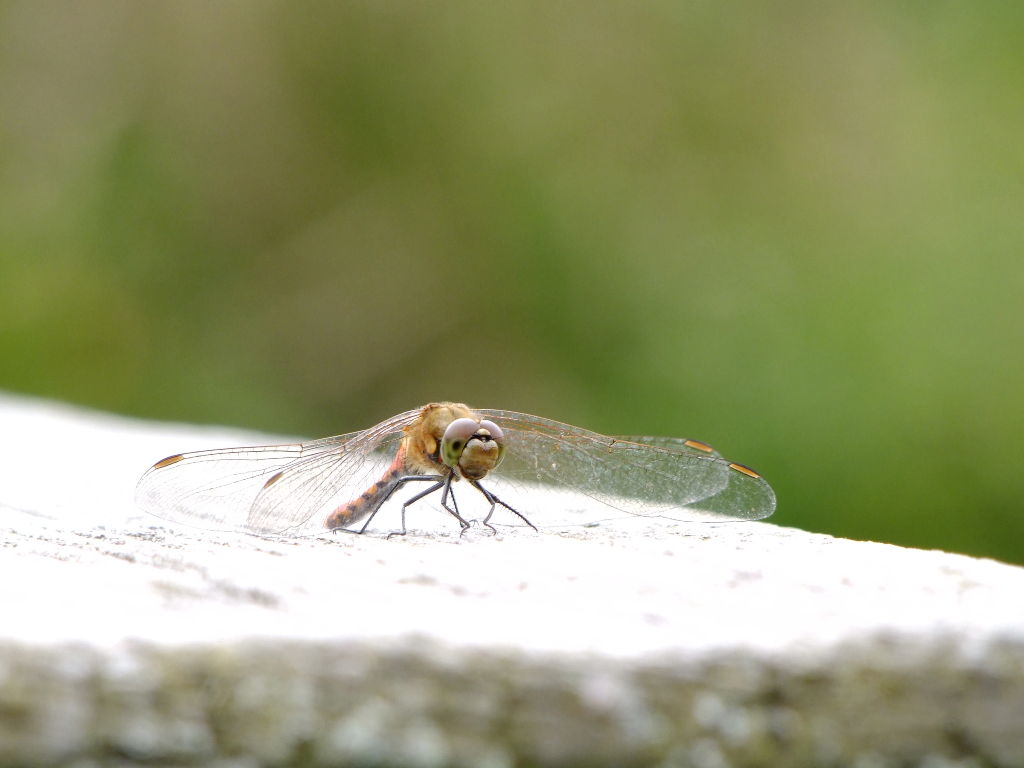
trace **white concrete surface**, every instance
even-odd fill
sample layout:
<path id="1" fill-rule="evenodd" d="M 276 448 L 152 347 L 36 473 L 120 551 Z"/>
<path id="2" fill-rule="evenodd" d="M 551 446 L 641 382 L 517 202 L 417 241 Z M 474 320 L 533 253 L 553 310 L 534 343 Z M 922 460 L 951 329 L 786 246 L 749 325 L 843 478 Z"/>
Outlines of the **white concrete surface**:
<path id="1" fill-rule="evenodd" d="M 785 758 L 789 764 L 900 765 L 927 758 L 935 765 L 1024 765 L 1024 687 L 1024 569 L 988 560 L 847 540 L 759 523 L 609 526 L 553 532 L 504 527 L 495 536 L 476 526 L 465 536 L 439 511 L 411 515 L 409 536 L 347 535 L 278 540 L 170 526 L 133 509 L 133 483 L 153 461 L 182 450 L 272 442 L 278 438 L 233 430 L 144 423 L 17 396 L 1 396 L 0 409 L 0 712 L 18 712 L 30 726 L 0 727 L 0 765 L 77 759 L 140 758 L 203 764 L 230 759 L 269 764 L 309 758 L 311 764 L 383 760 L 397 764 L 452 765 L 583 762 L 590 764 L 753 765 Z M 141 748 L 124 724 L 126 686 L 150 702 Z M 234 706 L 242 689 L 264 724 L 262 747 L 254 750 Z M 270 680 L 301 698 L 319 690 L 323 706 L 282 707 L 280 697 L 252 693 Z M 206 695 L 211 684 L 231 690 L 231 728 L 217 721 Z M 462 691 L 455 719 L 436 714 L 448 687 Z M 151 704 L 158 696 L 190 702 L 172 718 Z M 187 669 L 195 685 L 159 681 L 167 668 Z M 52 741 L 53 712 L 77 725 Z M 530 499 L 531 520 L 543 522 L 543 499 Z M 176 730 L 184 728 L 196 738 L 184 752 Z M 519 724 L 512 735 L 499 726 L 511 713 Z M 48 679 L 36 697 L 25 679 Z M 982 704 L 995 714 L 977 719 Z"/>

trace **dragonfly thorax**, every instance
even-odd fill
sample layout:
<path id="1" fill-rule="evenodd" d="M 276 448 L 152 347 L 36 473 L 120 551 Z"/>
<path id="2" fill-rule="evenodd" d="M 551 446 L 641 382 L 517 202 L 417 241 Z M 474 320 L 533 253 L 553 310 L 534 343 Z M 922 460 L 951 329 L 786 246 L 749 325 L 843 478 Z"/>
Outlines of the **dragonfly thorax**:
<path id="1" fill-rule="evenodd" d="M 452 474 L 457 478 L 478 480 L 484 477 L 499 464 L 504 454 L 504 432 L 497 424 L 481 417 L 466 405 L 459 403 L 432 403 L 423 408 L 417 421 L 405 428 L 405 461 L 407 470 L 424 474 Z"/>

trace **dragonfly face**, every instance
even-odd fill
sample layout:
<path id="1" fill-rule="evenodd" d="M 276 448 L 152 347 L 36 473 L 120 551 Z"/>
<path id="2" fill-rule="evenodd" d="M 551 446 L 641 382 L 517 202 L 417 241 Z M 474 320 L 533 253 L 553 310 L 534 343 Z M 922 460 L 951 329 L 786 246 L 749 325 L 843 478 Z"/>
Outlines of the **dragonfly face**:
<path id="1" fill-rule="evenodd" d="M 489 420 L 476 420 L 472 418 L 464 417 L 452 421 L 446 429 L 441 442 L 441 456 L 444 463 L 458 474 L 470 480 L 478 480 L 497 467 L 504 455 L 504 433 L 498 425 Z"/>

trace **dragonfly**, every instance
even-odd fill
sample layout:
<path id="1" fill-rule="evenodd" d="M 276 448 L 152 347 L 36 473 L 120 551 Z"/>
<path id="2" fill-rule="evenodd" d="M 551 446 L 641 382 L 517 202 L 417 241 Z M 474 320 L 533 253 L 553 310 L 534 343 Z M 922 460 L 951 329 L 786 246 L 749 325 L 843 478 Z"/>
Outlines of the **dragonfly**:
<path id="1" fill-rule="evenodd" d="M 477 491 L 488 510 L 481 523 L 495 533 L 491 521 L 499 510 L 512 524 L 537 529 L 531 517 L 547 526 L 596 525 L 606 520 L 633 519 L 676 522 L 757 520 L 772 515 L 777 501 L 771 487 L 761 475 L 745 465 L 729 461 L 703 441 L 668 437 L 612 437 L 544 418 L 507 410 L 473 409 L 462 403 L 436 402 L 397 415 L 361 431 L 300 443 L 206 450 L 172 455 L 157 462 L 139 479 L 135 502 L 146 512 L 168 521 L 215 530 L 229 530 L 269 536 L 298 536 L 334 531 L 364 533 L 383 506 L 401 489 L 409 485 L 417 491 L 401 503 L 401 529 L 388 535 L 406 534 L 406 511 L 430 495 L 440 493 L 440 505 L 465 532 L 472 524 L 457 507 L 454 491 L 458 483 Z M 518 509 L 517 495 L 543 500 L 544 513 Z"/>

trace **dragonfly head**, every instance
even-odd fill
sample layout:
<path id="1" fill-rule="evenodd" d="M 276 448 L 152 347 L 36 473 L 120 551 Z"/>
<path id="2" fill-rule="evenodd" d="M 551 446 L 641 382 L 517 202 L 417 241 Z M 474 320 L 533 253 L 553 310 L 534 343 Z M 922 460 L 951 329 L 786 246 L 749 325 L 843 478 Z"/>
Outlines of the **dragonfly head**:
<path id="1" fill-rule="evenodd" d="M 481 479 L 501 462 L 504 454 L 504 434 L 500 427 L 492 421 L 467 418 L 460 418 L 452 421 L 446 428 L 441 443 L 441 457 L 445 464 L 467 479 L 474 480 Z"/>

